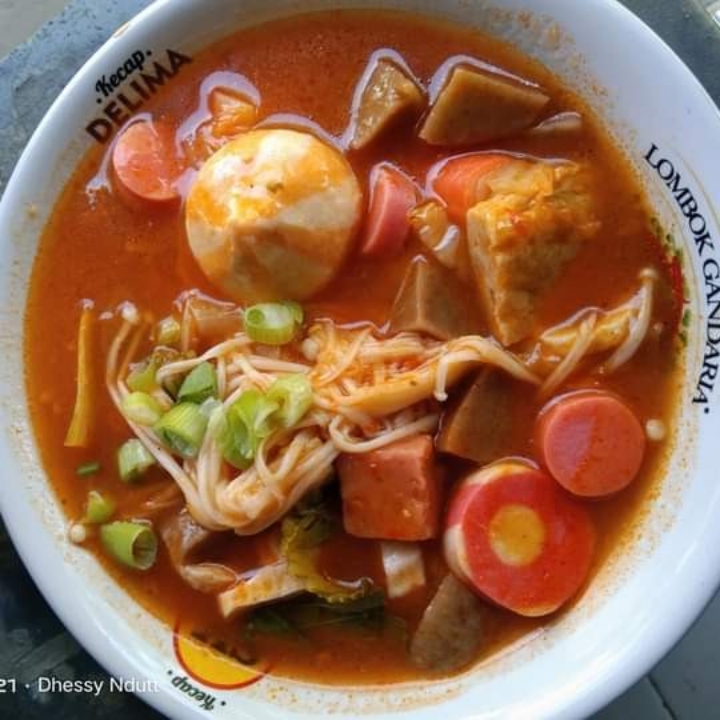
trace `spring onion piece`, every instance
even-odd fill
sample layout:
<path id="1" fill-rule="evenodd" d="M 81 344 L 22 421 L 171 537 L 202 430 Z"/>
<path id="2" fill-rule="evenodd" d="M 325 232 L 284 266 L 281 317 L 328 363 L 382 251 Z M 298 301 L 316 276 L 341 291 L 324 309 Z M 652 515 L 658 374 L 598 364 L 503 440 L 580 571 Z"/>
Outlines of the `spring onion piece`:
<path id="1" fill-rule="evenodd" d="M 199 405 L 201 411 L 209 420 L 212 416 L 216 410 L 222 410 L 222 402 L 215 398 L 209 398 Z"/>
<path id="2" fill-rule="evenodd" d="M 217 425 L 215 437 L 225 460 L 238 469 L 246 469 L 253 462 L 260 442 L 271 433 L 271 417 L 278 409 L 278 404 L 269 400 L 266 396 L 255 390 L 249 390 L 242 393 L 239 397 L 226 411 Z"/>
<path id="3" fill-rule="evenodd" d="M 90 435 L 92 424 L 92 362 L 91 353 L 93 314 L 93 309 L 91 303 L 86 303 L 83 307 L 79 323 L 78 334 L 77 369 L 76 396 L 71 421 L 64 442 L 65 447 L 87 447 L 90 441 Z"/>
<path id="4" fill-rule="evenodd" d="M 171 315 L 164 318 L 158 322 L 155 331 L 155 340 L 158 345 L 171 346 L 179 344 L 181 336 L 181 326 L 177 319 Z"/>
<path id="5" fill-rule="evenodd" d="M 114 513 L 116 508 L 115 504 L 111 498 L 104 496 L 98 491 L 93 490 L 88 493 L 85 514 L 82 521 L 91 524 L 102 524 L 108 522 Z"/>
<path id="6" fill-rule="evenodd" d="M 101 465 L 99 461 L 92 461 L 81 464 L 77 467 L 76 472 L 77 476 L 84 477 L 93 475 L 99 472 L 101 468 Z"/>
<path id="7" fill-rule="evenodd" d="M 140 440 L 134 438 L 125 442 L 119 449 L 117 455 L 117 463 L 119 476 L 125 482 L 133 482 L 145 474 L 146 471 L 156 463 L 155 459 L 152 455 L 145 447 Z"/>
<path id="8" fill-rule="evenodd" d="M 158 365 L 152 356 L 146 360 L 134 366 L 128 375 L 126 381 L 129 389 L 133 392 L 140 392 L 149 393 L 159 388 L 156 379 L 156 373 L 158 369 Z"/>
<path id="9" fill-rule="evenodd" d="M 311 407 L 313 398 L 311 385 L 309 379 L 304 374 L 296 374 L 283 377 L 275 381 L 268 391 L 267 399 L 278 404 L 278 408 L 273 417 L 281 426 L 287 428 L 292 427 L 298 423 Z"/>
<path id="10" fill-rule="evenodd" d="M 263 303 L 252 306 L 245 311 L 244 318 L 245 331 L 253 341 L 269 345 L 282 345 L 292 341 L 303 318 L 302 308 L 296 303 L 287 302 L 285 303 Z"/>
<path id="11" fill-rule="evenodd" d="M 155 425 L 154 429 L 166 446 L 173 451 L 186 458 L 194 458 L 198 453 L 204 437 L 208 422 L 208 417 L 195 403 L 187 402 L 182 402 L 172 407 Z"/>
<path id="12" fill-rule="evenodd" d="M 168 363 L 176 361 L 188 355 L 182 354 L 177 350 L 172 348 L 160 346 L 155 348 L 151 354 L 142 361 L 133 365 L 131 370 L 126 379 L 126 383 L 131 391 L 151 393 L 159 388 L 156 378 L 156 374 L 159 368 Z M 174 391 L 177 392 L 177 386 Z"/>
<path id="13" fill-rule="evenodd" d="M 159 402 L 151 395 L 144 392 L 135 391 L 130 393 L 124 397 L 121 402 L 121 408 L 124 416 L 129 420 L 143 426 L 150 426 L 155 424 L 163 415 L 163 409 Z"/>
<path id="14" fill-rule="evenodd" d="M 302 306 L 298 303 L 294 301 L 287 301 L 283 303 L 288 309 L 291 313 L 295 321 L 299 325 L 303 324 L 304 319 L 304 312 Z"/>
<path id="15" fill-rule="evenodd" d="M 202 403 L 209 398 L 217 396 L 218 390 L 216 372 L 214 366 L 209 362 L 202 362 L 195 367 L 185 378 L 179 389 L 177 397 L 178 401 L 183 402 L 192 402 L 198 404 Z"/>
<path id="16" fill-rule="evenodd" d="M 142 523 L 126 521 L 117 521 L 102 526 L 100 530 L 100 537 L 103 547 L 109 555 L 119 562 L 131 568 L 141 570 L 147 570 L 154 564 L 157 556 L 157 537 L 148 523 Z"/>

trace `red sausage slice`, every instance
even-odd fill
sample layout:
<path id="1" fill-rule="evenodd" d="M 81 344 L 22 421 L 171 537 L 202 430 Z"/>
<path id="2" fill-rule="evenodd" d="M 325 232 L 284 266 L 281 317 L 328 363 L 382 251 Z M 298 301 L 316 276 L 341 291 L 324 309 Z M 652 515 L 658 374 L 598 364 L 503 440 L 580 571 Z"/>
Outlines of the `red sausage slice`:
<path id="1" fill-rule="evenodd" d="M 555 479 L 569 491 L 578 496 L 595 498 L 613 494 L 623 489 L 636 477 L 643 460 L 646 441 L 642 425 L 633 412 L 620 400 L 611 394 L 595 391 L 566 395 L 552 402 L 539 416 L 536 431 L 536 439 L 543 463 Z"/>
<path id="2" fill-rule="evenodd" d="M 508 461 L 484 468 L 472 474 L 461 483 L 450 502 L 444 539 L 445 558 L 454 573 L 487 599 L 520 615 L 531 617 L 543 616 L 556 610 L 577 592 L 587 577 L 591 566 L 595 543 L 594 528 L 586 508 L 567 494 L 543 471 L 514 462 Z"/>
<path id="3" fill-rule="evenodd" d="M 173 146 L 173 135 L 171 129 L 162 123 L 146 120 L 142 120 L 127 127 L 118 138 L 112 151 L 112 166 L 114 175 L 120 186 L 131 198 L 153 204 L 163 204 L 175 201 L 180 197 L 174 183 L 179 173 Z"/>
<path id="4" fill-rule="evenodd" d="M 477 203 L 485 198 L 489 191 L 482 183 L 483 177 L 492 171 L 498 169 L 509 162 L 511 158 L 505 155 L 489 153 L 476 153 L 457 157 L 443 162 L 440 166 L 432 181 L 432 188 L 446 204 L 449 216 L 454 222 L 464 224 L 467 211 Z"/>
<path id="5" fill-rule="evenodd" d="M 370 182 L 371 187 L 368 219 L 360 254 L 369 257 L 390 257 L 399 253 L 406 242 L 410 229 L 409 213 L 417 203 L 417 188 L 409 178 L 398 170 L 387 164 L 382 164 L 373 169 Z"/>

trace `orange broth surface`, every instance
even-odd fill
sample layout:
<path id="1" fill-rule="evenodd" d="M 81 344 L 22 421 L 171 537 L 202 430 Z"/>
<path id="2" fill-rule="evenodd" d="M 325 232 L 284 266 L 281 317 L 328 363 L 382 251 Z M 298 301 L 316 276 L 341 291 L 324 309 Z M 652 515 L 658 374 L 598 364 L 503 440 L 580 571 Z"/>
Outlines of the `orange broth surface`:
<path id="1" fill-rule="evenodd" d="M 646 342 L 631 363 L 601 384 L 624 397 L 641 419 L 661 418 L 671 427 L 678 380 L 676 343 L 672 329 L 677 316 L 660 247 L 652 235 L 644 195 L 628 165 L 581 100 L 559 84 L 546 70 L 502 43 L 472 31 L 408 15 L 374 12 L 329 12 L 286 19 L 239 32 L 197 55 L 142 108 L 177 129 L 198 107 L 201 81 L 214 71 L 229 70 L 246 76 L 261 92 L 260 118 L 287 112 L 312 121 L 334 136 L 341 136 L 347 125 L 353 92 L 371 53 L 385 47 L 399 52 L 422 82 L 427 83 L 440 64 L 452 55 L 467 54 L 542 85 L 552 98 L 547 114 L 576 109 L 586 120 L 582 132 L 564 137 L 533 139 L 518 137 L 479 148 L 582 161 L 594 166 L 598 180 L 594 190 L 601 231 L 569 266 L 543 300 L 539 322 L 549 327 L 587 306 L 610 307 L 626 299 L 638 286 L 638 271 L 650 265 L 665 273 L 654 318 L 671 329 Z M 194 287 L 215 297 L 222 297 L 203 277 L 187 249 L 182 210 L 151 214 L 128 207 L 115 194 L 99 168 L 110 145 L 94 148 L 77 168 L 51 215 L 35 261 L 26 315 L 25 340 L 28 396 L 36 437 L 47 473 L 69 519 L 80 518 L 90 488 L 111 495 L 118 503 L 117 517 L 132 517 L 139 504 L 170 482 L 157 468 L 135 486 L 121 483 L 115 469 L 115 451 L 130 433 L 112 404 L 102 382 L 106 351 L 118 323 L 112 312 L 127 299 L 155 320 L 167 315 L 179 293 Z M 404 633 L 416 623 L 445 570 L 438 541 L 425 542 L 428 588 L 389 604 L 389 611 L 405 620 L 405 629 L 389 626 L 379 633 L 347 628 L 318 627 L 304 637 L 258 636 L 254 652 L 268 659 L 275 673 L 330 683 L 384 683 L 416 678 L 421 674 L 407 660 Z M 123 587 L 141 604 L 170 624 L 182 621 L 240 655 L 246 656 L 241 620 L 222 621 L 213 598 L 190 589 L 174 572 L 162 547 L 157 564 L 147 573 L 124 571 L 105 558 L 94 539 L 86 543 Z M 310 316 L 327 316 L 339 322 L 370 321 L 383 326 L 409 260 L 423 250 L 411 242 L 401 257 L 388 261 L 362 260 L 352 255 L 333 284 L 305 307 Z M 649 447 L 641 475 L 629 489 L 610 500 L 590 505 L 599 536 L 598 567 L 627 540 L 634 522 L 650 507 L 653 489 L 663 467 L 663 445 Z M 62 445 L 74 402 L 78 320 L 83 299 L 93 300 L 98 315 L 93 352 L 95 367 L 93 437 L 88 449 L 69 449 Z M 406 124 L 361 151 L 346 154 L 363 185 L 375 163 L 390 160 L 424 185 L 427 168 L 453 152 L 426 146 Z M 327 570 L 340 578 L 383 577 L 376 543 L 341 535 L 322 558 Z M 509 409 L 513 429 L 506 443 L 507 454 L 535 458 L 531 428 L 541 404 L 519 385 Z M 484 658 L 543 623 L 489 607 Z M 254 539 L 226 538 L 213 558 L 241 570 L 252 568 L 258 556 Z M 75 471 L 82 462 L 100 461 L 100 473 L 80 478 Z M 460 462 L 449 464 L 448 487 L 469 468 Z M 598 376 L 574 377 L 570 387 L 599 386 Z"/>

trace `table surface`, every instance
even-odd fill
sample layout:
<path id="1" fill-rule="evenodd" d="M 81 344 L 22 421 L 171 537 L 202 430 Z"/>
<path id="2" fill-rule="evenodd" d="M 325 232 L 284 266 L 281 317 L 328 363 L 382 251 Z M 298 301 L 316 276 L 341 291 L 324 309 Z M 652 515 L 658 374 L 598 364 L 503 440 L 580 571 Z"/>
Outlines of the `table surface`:
<path id="1" fill-rule="evenodd" d="M 0 718 L 70 720 L 99 717 L 109 720 L 148 720 L 161 717 L 130 694 L 106 693 L 94 698 L 85 695 L 38 693 L 23 686 L 39 677 L 52 675 L 60 679 L 103 679 L 106 673 L 70 636 L 37 591 L 0 523 L 0 678 L 17 678 L 18 692 L 14 695 L 0 695 Z M 138 11 L 148 0 L 73 0 L 59 16 L 47 22 L 35 35 L 0 62 L 0 187 L 2 191 L 19 154 L 42 115 L 67 80 L 113 30 Z M 600 713 L 593 720 L 707 720 L 720 717 L 720 684 L 717 680 L 717 669 L 720 664 L 720 599 L 718 595 L 684 639 L 652 672 Z M 720 103 L 720 32 L 700 9 L 704 0 L 624 0 L 625 4 L 651 25 L 693 70 L 716 100 Z M 7 52 L 43 22 L 62 9 L 67 0 L 0 0 L 0 57 Z"/>

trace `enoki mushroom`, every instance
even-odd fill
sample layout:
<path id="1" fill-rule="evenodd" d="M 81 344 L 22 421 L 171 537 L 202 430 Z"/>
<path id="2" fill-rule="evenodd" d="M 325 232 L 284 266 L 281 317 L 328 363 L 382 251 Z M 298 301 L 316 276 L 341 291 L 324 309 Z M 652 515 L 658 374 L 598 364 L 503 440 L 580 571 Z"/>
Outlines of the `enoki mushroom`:
<path id="1" fill-rule="evenodd" d="M 595 309 L 543 334 L 534 353 L 526 358 L 518 357 L 487 337 L 468 336 L 442 342 L 413 333 L 403 333 L 391 338 L 381 337 L 370 327 L 342 328 L 328 321 L 314 323 L 304 336 L 283 348 L 271 348 L 255 343 L 241 331 L 196 357 L 167 362 L 155 372 L 159 386 L 209 360 L 216 366 L 220 404 L 211 412 L 207 430 L 196 458 L 180 459 L 164 446 L 157 433 L 126 418 L 131 430 L 178 485 L 195 520 L 210 530 L 231 529 L 242 535 L 257 533 L 280 519 L 302 496 L 331 478 L 334 462 L 340 453 L 364 453 L 416 434 L 435 431 L 439 418 L 439 404 L 447 399 L 449 389 L 469 371 L 482 365 L 494 366 L 549 395 L 567 381 L 587 355 L 613 350 L 603 369 L 608 373 L 626 363 L 644 340 L 650 324 L 655 274 L 644 272 L 640 291 L 624 305 L 607 313 Z M 239 472 L 224 461 L 216 436 L 223 412 L 247 390 L 267 391 L 279 377 L 300 373 L 306 376 L 312 389 L 311 408 L 294 427 L 274 429 L 261 441 L 251 466 Z M 144 328 L 135 307 L 127 303 L 120 308 L 122 323 L 107 355 L 106 382 L 111 398 L 122 413 L 122 400 L 129 392 L 126 380 Z M 160 388 L 155 397 L 167 408 L 173 399 Z M 189 320 L 183 312 L 181 325 Z"/>

